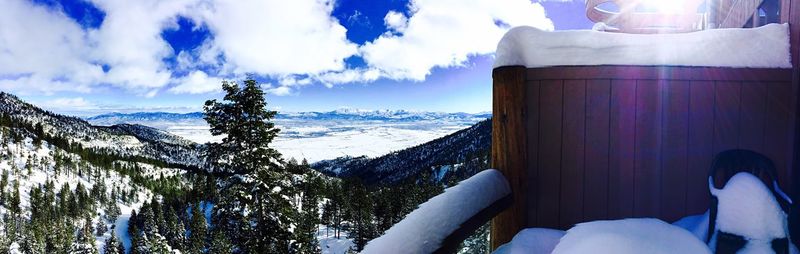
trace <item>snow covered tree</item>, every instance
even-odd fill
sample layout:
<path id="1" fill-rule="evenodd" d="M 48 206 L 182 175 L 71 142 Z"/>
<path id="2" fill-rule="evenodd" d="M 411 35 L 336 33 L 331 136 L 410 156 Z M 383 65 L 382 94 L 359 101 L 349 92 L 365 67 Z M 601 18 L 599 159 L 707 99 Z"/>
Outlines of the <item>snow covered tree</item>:
<path id="1" fill-rule="evenodd" d="M 232 251 L 232 246 L 230 242 L 226 236 L 220 231 L 215 230 L 212 236 L 211 242 L 209 248 L 209 253 L 220 254 L 231 254 L 233 250 Z"/>
<path id="2" fill-rule="evenodd" d="M 185 241 L 185 227 L 182 221 L 178 218 L 177 213 L 172 207 L 166 205 L 165 215 L 164 213 L 166 231 L 164 235 L 166 239 L 170 246 L 174 249 L 182 249 Z"/>
<path id="3" fill-rule="evenodd" d="M 227 135 L 218 143 L 210 143 L 208 147 L 208 158 L 217 173 L 225 176 L 219 199 L 228 201 L 218 203 L 217 220 L 222 222 L 218 224 L 230 237 L 243 240 L 238 247 L 244 252 L 255 252 L 284 253 L 288 251 L 291 234 L 288 230 L 293 223 L 293 210 L 287 194 L 292 193 L 288 174 L 282 164 L 281 155 L 269 145 L 276 136 L 279 131 L 271 121 L 277 112 L 268 110 L 263 91 L 255 80 L 251 78 L 244 81 L 244 85 L 240 87 L 237 83 L 223 82 L 222 87 L 225 92 L 224 101 L 210 100 L 205 103 L 205 119 L 211 127 L 210 131 L 214 135 Z M 248 212 L 246 220 L 242 220 L 242 212 Z"/>
<path id="4" fill-rule="evenodd" d="M 13 189 L 10 197 L 9 204 L 9 209 L 14 216 L 19 216 L 21 212 L 21 208 L 20 205 L 21 201 L 20 199 L 19 184 L 19 180 L 15 180 L 14 183 Z"/>
<path id="5" fill-rule="evenodd" d="M 122 244 L 116 236 L 115 232 L 112 229 L 111 235 L 110 237 L 106 239 L 104 249 L 104 254 L 125 254 L 125 250 L 123 245 Z"/>
<path id="6" fill-rule="evenodd" d="M 91 220 L 87 219 L 84 224 L 82 228 L 78 233 L 70 253 L 81 254 L 97 254 L 98 251 L 95 245 L 95 239 L 92 233 Z"/>
<path id="7" fill-rule="evenodd" d="M 155 234 L 149 236 L 147 246 L 148 244 L 148 249 L 152 254 L 171 253 L 172 249 L 168 244 L 165 238 L 156 232 Z"/>
<path id="8" fill-rule="evenodd" d="M 25 227 L 23 227 L 23 231 L 21 235 L 20 248 L 24 253 L 37 254 L 41 253 L 42 254 L 46 253 L 44 240 L 43 235 L 35 231 L 32 224 L 29 224 Z"/>
<path id="9" fill-rule="evenodd" d="M 6 192 L 5 190 L 8 184 L 8 177 L 9 179 L 8 173 L 9 172 L 4 169 L 2 169 L 2 176 L 0 176 L 0 205 L 5 205 L 6 199 Z"/>
<path id="10" fill-rule="evenodd" d="M 350 233 L 350 237 L 354 239 L 355 247 L 354 245 L 356 251 L 361 251 L 369 240 L 370 240 L 377 236 L 373 218 L 373 202 L 371 197 L 366 188 L 360 180 L 355 178 L 345 180 L 345 186 L 351 186 L 347 188 L 352 191 L 348 197 L 349 200 L 347 208 L 348 220 L 353 224 Z"/>
<path id="11" fill-rule="evenodd" d="M 319 176 L 310 167 L 305 160 L 299 165 L 289 165 L 298 169 L 298 173 L 303 175 L 302 180 L 298 187 L 300 192 L 301 202 L 299 216 L 296 227 L 294 231 L 296 249 L 301 253 L 319 253 L 320 249 L 315 235 L 318 230 L 318 224 L 320 224 L 320 214 L 318 205 L 321 198 L 321 191 L 324 184 Z"/>

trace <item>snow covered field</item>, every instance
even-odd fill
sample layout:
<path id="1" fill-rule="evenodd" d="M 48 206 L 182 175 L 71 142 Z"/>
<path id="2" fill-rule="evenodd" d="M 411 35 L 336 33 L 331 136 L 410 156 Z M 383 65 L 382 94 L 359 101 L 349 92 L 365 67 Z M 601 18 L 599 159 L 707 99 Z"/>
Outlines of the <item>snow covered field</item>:
<path id="1" fill-rule="evenodd" d="M 355 246 L 353 239 L 346 238 L 348 233 L 345 231 L 341 231 L 339 238 L 335 237 L 334 229 L 329 229 L 324 225 L 319 225 L 319 229 L 316 234 L 316 238 L 320 246 L 321 254 L 343 254 L 347 252 L 351 247 Z"/>
<path id="2" fill-rule="evenodd" d="M 487 117 L 485 116 L 458 115 L 443 113 L 421 113 L 410 117 L 395 119 L 393 115 L 366 115 L 362 114 L 345 113 L 311 117 L 280 117 L 274 122 L 281 131 L 272 145 L 282 153 L 285 158 L 306 159 L 311 163 L 343 156 L 368 156 L 373 157 L 421 144 L 468 127 Z M 90 123 L 97 125 L 109 125 L 121 123 L 139 124 L 157 128 L 199 143 L 218 141 L 222 137 L 215 137 L 210 134 L 204 120 L 197 116 L 177 118 L 171 117 L 132 118 L 123 116 L 103 119 L 89 119 Z"/>

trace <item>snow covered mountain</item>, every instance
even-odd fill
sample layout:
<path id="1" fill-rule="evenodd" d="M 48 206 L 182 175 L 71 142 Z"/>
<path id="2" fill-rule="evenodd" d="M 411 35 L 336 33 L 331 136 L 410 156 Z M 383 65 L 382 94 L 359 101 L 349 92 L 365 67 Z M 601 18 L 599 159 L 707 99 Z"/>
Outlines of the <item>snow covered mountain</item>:
<path id="1" fill-rule="evenodd" d="M 22 101 L 15 96 L 0 92 L 0 253 L 44 253 L 45 244 L 52 251 L 59 253 L 98 253 L 112 236 L 128 250 L 132 246 L 128 231 L 128 222 L 133 210 L 140 209 L 144 203 L 154 199 L 161 193 L 173 192 L 186 183 L 186 168 L 201 162 L 197 156 L 198 146 L 189 141 L 162 131 L 144 126 L 122 125 L 107 127 L 94 127 L 82 119 L 54 114 Z"/>
<path id="2" fill-rule="evenodd" d="M 383 121 L 404 122 L 426 120 L 478 120 L 490 117 L 492 113 L 479 113 L 475 114 L 465 113 L 451 113 L 418 111 L 398 110 L 363 110 L 357 109 L 344 108 L 333 111 L 323 112 L 279 112 L 274 120 L 334 120 Z M 168 122 L 175 123 L 203 121 L 203 112 L 181 113 L 153 112 L 139 112 L 135 113 L 109 113 L 86 118 L 86 120 L 96 125 L 112 125 L 124 123 L 139 123 Z"/>
<path id="3" fill-rule="evenodd" d="M 188 140 L 157 129 L 134 125 L 119 125 L 107 127 L 94 126 L 85 120 L 74 117 L 59 115 L 39 108 L 31 104 L 22 101 L 14 95 L 0 92 L 0 113 L 13 118 L 22 124 L 32 127 L 40 125 L 43 133 L 54 137 L 59 137 L 69 142 L 78 144 L 83 148 L 101 150 L 106 153 L 124 157 L 140 157 L 155 160 L 159 160 L 180 166 L 199 167 L 203 165 L 205 161 L 200 157 L 202 147 Z"/>
<path id="4" fill-rule="evenodd" d="M 367 184 L 390 184 L 417 177 L 424 173 L 429 173 L 439 181 L 450 178 L 457 179 L 462 179 L 486 167 L 491 146 L 491 119 L 486 119 L 468 128 L 429 142 L 374 158 L 364 156 L 356 157 L 342 157 L 312 164 L 313 168 L 327 175 L 343 178 L 352 177 L 357 177 L 361 179 Z"/>

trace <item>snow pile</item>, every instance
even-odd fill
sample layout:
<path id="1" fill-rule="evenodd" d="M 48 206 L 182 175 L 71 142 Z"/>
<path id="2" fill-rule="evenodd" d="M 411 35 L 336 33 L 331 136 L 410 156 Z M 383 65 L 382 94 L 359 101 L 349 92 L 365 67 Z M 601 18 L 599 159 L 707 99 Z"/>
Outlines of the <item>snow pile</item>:
<path id="1" fill-rule="evenodd" d="M 542 228 L 529 228 L 521 231 L 516 235 L 514 237 L 510 243 L 502 246 L 495 251 L 494 254 L 548 254 L 552 252 L 559 241 L 565 234 L 565 232 L 561 230 Z"/>
<path id="2" fill-rule="evenodd" d="M 704 242 L 682 228 L 668 224 L 658 219 L 642 218 L 640 219 L 629 219 L 609 221 L 597 221 L 578 224 L 567 232 L 553 251 L 553 254 L 601 253 L 630 254 L 650 253 L 648 254 L 689 253 L 702 254 L 711 252 Z"/>
<path id="3" fill-rule="evenodd" d="M 401 221 L 393 226 L 382 236 L 369 242 L 362 253 L 379 253 L 383 254 L 396 253 L 431 253 L 438 249 L 445 238 L 473 215 L 509 194 L 511 191 L 507 181 L 499 171 L 488 168 L 453 187 L 447 189 L 441 194 L 420 205 L 417 209 L 410 213 Z"/>
<path id="4" fill-rule="evenodd" d="M 732 177 L 722 189 L 710 188 L 711 193 L 719 199 L 716 226 L 716 230 L 741 236 L 748 240 L 748 244 L 742 250 L 744 254 L 758 251 L 772 251 L 771 242 L 774 239 L 786 238 L 788 234 L 787 216 L 783 211 L 772 192 L 754 175 L 744 172 L 740 172 Z M 713 234 L 711 243 L 715 243 L 716 235 Z"/>
<path id="5" fill-rule="evenodd" d="M 693 234 L 702 241 L 706 241 L 708 232 L 709 218 L 709 213 L 708 209 L 704 214 L 702 214 L 687 216 L 671 224 L 683 228 L 687 230 Z"/>
<path id="6" fill-rule="evenodd" d="M 603 32 L 588 30 L 560 31 L 547 32 L 531 27 L 516 27 L 507 32 L 497 47 L 494 67 L 520 65 L 532 68 L 536 67 L 582 65 L 647 65 L 726 67 L 775 68 L 791 68 L 790 48 L 788 24 L 770 24 L 758 28 L 736 29 L 713 29 L 690 33 L 672 34 L 630 34 Z"/>

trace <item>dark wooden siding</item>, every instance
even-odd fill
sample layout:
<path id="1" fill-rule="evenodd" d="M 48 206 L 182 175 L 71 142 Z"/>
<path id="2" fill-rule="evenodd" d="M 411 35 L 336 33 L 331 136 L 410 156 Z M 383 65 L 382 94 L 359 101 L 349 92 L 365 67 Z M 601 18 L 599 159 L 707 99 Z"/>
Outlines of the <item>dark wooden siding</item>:
<path id="1" fill-rule="evenodd" d="M 577 223 L 589 220 L 635 217 L 656 217 L 669 221 L 705 211 L 708 205 L 707 172 L 714 154 L 727 149 L 744 148 L 764 153 L 776 162 L 782 187 L 791 190 L 794 175 L 797 122 L 797 84 L 792 82 L 792 70 L 668 67 L 602 66 L 598 67 L 558 67 L 526 69 L 524 90 L 519 91 L 526 99 L 522 105 L 526 143 L 526 202 L 531 209 L 525 211 L 526 227 L 568 228 Z"/>

